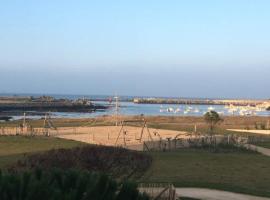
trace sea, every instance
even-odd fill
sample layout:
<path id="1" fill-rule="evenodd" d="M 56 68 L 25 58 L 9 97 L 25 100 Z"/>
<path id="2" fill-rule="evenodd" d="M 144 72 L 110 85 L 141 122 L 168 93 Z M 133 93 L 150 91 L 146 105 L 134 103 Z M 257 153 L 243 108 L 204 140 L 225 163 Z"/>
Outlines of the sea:
<path id="1" fill-rule="evenodd" d="M 143 98 L 140 96 L 119 96 L 118 111 L 118 115 L 131 115 L 160 116 L 203 116 L 207 111 L 212 110 L 217 111 L 220 115 L 229 116 L 238 116 L 243 115 L 240 110 L 230 111 L 226 106 L 222 105 L 197 105 L 175 104 L 137 104 L 132 102 L 133 98 Z M 70 95 L 50 94 L 46 94 L 46 96 L 51 96 L 55 98 L 64 98 L 73 100 L 81 98 L 94 99 L 93 103 L 96 104 L 106 105 L 110 107 L 104 111 L 98 111 L 89 113 L 69 112 L 50 112 L 51 117 L 56 118 L 88 118 L 106 115 L 114 115 L 116 112 L 116 108 L 114 99 L 112 95 Z M 0 94 L 0 96 L 29 96 L 38 97 L 44 94 L 13 94 L 3 93 L 5 94 Z M 270 112 L 265 110 L 261 110 L 252 113 L 252 115 L 261 116 L 270 116 Z M 37 119 L 44 117 L 45 116 L 38 116 L 32 115 L 27 117 Z M 19 119 L 24 116 L 13 116 L 13 119 Z M 112 98 L 112 102 L 108 101 Z M 174 97 L 166 97 L 169 98 L 176 98 Z M 151 98 L 149 97 L 143 97 L 146 98 Z M 166 98 L 165 96 L 161 98 Z"/>

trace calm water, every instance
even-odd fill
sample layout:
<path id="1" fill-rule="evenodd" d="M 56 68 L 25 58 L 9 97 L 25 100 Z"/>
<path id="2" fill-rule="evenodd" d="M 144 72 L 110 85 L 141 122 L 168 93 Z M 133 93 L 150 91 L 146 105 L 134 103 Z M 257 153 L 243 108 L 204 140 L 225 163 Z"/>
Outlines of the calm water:
<path id="1" fill-rule="evenodd" d="M 138 115 L 142 114 L 146 115 L 150 115 L 173 116 L 201 116 L 205 113 L 210 110 L 215 110 L 221 115 L 240 115 L 239 112 L 232 113 L 228 111 L 229 110 L 222 105 L 190 105 L 168 104 L 135 104 L 131 102 L 120 102 L 120 108 L 119 113 L 125 115 Z M 91 117 L 103 115 L 110 115 L 115 113 L 115 109 L 113 103 L 111 108 L 104 112 L 86 113 L 54 113 L 59 117 Z M 270 116 L 270 112 L 266 111 L 262 111 L 260 112 L 256 112 L 256 115 L 261 116 Z M 104 104 L 108 104 L 108 102 L 94 102 L 97 103 Z"/>
<path id="2" fill-rule="evenodd" d="M 225 106 L 221 105 L 190 105 L 168 104 L 135 104 L 132 102 L 120 102 L 120 108 L 119 113 L 123 115 L 138 115 L 142 114 L 147 115 L 175 116 L 202 116 L 206 112 L 210 110 L 215 110 L 221 115 L 240 115 L 239 111 L 233 113 L 228 110 Z M 102 101 L 95 101 L 94 104 L 103 104 L 112 106 L 107 110 L 103 112 L 85 113 L 70 113 L 56 112 L 52 113 L 52 117 L 81 118 L 85 118 L 98 116 L 105 115 L 110 115 L 115 113 L 114 103 L 110 104 L 107 100 L 106 102 Z M 49 95 L 58 98 L 62 98 L 75 99 L 84 97 L 89 98 L 109 98 L 109 96 L 91 95 L 92 96 L 74 95 Z M 261 116 L 270 116 L 270 111 L 256 111 L 256 115 Z M 120 98 L 127 100 L 134 98 L 132 97 L 126 96 Z M 31 116 L 31 118 L 41 118 L 41 116 Z M 13 118 L 15 119 L 22 118 L 17 116 Z M 31 95 L 33 96 L 39 96 L 41 95 Z M 32 94 L 23 94 L 26 95 L 30 95 Z"/>

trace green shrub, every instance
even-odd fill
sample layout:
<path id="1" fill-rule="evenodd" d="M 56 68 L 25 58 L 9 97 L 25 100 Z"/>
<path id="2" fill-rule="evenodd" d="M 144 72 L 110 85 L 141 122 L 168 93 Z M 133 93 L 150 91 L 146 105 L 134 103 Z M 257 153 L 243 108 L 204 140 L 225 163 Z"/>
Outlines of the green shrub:
<path id="1" fill-rule="evenodd" d="M 21 171 L 30 170 L 34 168 L 40 168 L 44 170 L 48 170 L 52 168 L 69 169 L 76 169 L 93 171 L 100 172 L 104 172 L 109 175 L 119 179 L 133 178 L 140 177 L 148 168 L 151 164 L 152 160 L 151 156 L 144 154 L 140 152 L 133 151 L 122 148 L 108 147 L 104 146 L 88 145 L 90 146 L 78 147 L 70 149 L 65 149 L 51 150 L 46 152 L 34 154 L 29 155 L 15 164 L 10 166 L 10 170 L 15 171 Z"/>
<path id="2" fill-rule="evenodd" d="M 135 200 L 148 200 L 149 198 L 144 194 L 140 194 L 137 189 L 137 184 L 130 182 L 118 183 L 107 175 L 87 172 L 88 171 L 70 170 L 62 170 L 58 169 L 43 171 L 39 169 L 35 169 L 34 171 L 19 173 L 8 173 L 4 174 L 0 173 L 0 199 L 3 200 L 58 200 L 106 200 L 122 200 L 126 199 Z"/>

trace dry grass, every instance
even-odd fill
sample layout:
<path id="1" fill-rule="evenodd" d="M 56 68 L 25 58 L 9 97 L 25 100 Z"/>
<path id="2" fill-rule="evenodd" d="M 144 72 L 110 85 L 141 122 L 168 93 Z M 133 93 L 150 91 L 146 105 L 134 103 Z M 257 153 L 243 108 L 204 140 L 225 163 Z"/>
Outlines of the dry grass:
<path id="1" fill-rule="evenodd" d="M 188 127 L 193 129 L 195 123 L 198 127 L 206 127 L 206 125 L 203 117 L 185 116 L 144 116 L 148 123 L 153 124 L 159 124 L 163 125 L 170 124 L 175 126 L 176 128 L 180 127 Z M 225 129 L 235 128 L 244 129 L 248 128 L 251 129 L 255 129 L 255 123 L 259 123 L 266 124 L 270 117 L 254 116 L 227 116 L 223 118 L 223 122 L 219 124 L 220 128 Z M 67 119 L 63 118 L 57 119 L 53 119 L 53 123 L 58 127 L 73 126 L 83 126 L 112 125 L 115 120 L 110 116 L 102 116 L 97 118 L 71 119 Z M 34 127 L 43 127 L 43 120 L 28 120 L 29 124 L 30 124 Z M 16 121 L 4 122 L 0 126 L 16 126 L 23 122 L 21 119 Z M 118 118 L 121 120 L 126 120 L 139 119 L 141 116 L 122 116 Z"/>

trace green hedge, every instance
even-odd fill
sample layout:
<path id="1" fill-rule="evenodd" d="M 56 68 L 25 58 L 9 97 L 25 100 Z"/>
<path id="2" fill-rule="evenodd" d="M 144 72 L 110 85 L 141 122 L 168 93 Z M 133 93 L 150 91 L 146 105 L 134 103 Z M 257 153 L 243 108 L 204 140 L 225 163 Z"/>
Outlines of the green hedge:
<path id="1" fill-rule="evenodd" d="M 48 170 L 52 168 L 67 169 L 75 169 L 92 171 L 104 173 L 108 174 L 113 177 L 118 179 L 137 178 L 141 176 L 149 167 L 151 164 L 152 160 L 151 156 L 138 152 L 122 148 L 110 147 L 106 146 L 90 145 L 74 148 L 70 149 L 58 149 L 29 155 L 15 164 L 9 167 L 9 170 L 20 171 L 31 170 L 35 168 L 39 168 L 44 170 Z"/>
<path id="2" fill-rule="evenodd" d="M 56 169 L 47 171 L 43 171 L 39 169 L 36 169 L 30 172 L 18 173 L 0 173 L 0 199 L 3 200 L 72 200 L 125 200 L 148 200 L 147 195 L 138 193 L 137 186 L 135 183 L 131 182 L 118 183 L 107 175 L 87 172 L 86 171 L 72 170 L 64 170 Z"/>

